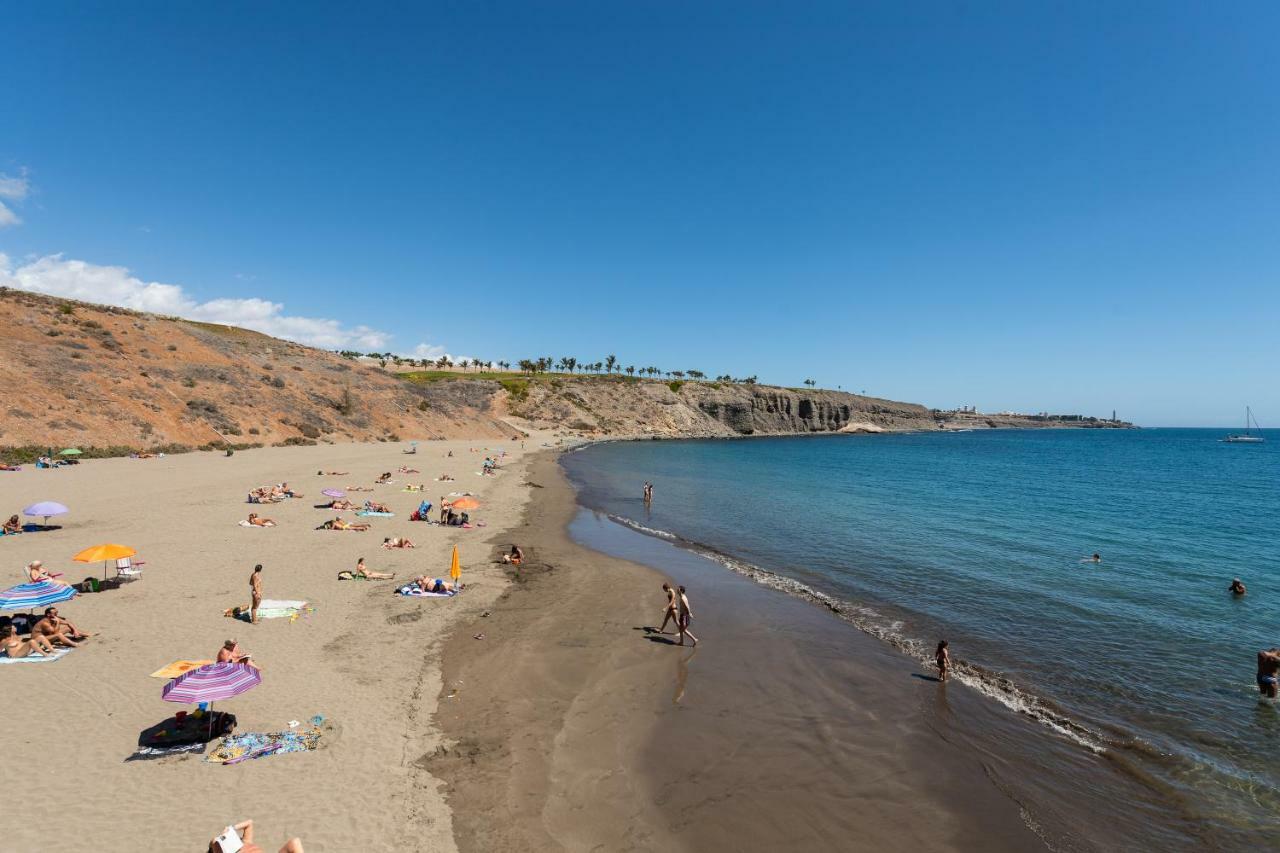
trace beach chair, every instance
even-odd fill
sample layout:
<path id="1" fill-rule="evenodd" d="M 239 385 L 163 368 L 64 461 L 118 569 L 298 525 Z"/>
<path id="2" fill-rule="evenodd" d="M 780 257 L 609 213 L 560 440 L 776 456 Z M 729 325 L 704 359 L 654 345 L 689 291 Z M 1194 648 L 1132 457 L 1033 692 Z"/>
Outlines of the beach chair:
<path id="1" fill-rule="evenodd" d="M 116 559 L 116 577 L 122 581 L 128 582 L 140 579 L 142 575 L 142 567 L 146 563 L 142 561 L 134 562 L 128 557 Z"/>

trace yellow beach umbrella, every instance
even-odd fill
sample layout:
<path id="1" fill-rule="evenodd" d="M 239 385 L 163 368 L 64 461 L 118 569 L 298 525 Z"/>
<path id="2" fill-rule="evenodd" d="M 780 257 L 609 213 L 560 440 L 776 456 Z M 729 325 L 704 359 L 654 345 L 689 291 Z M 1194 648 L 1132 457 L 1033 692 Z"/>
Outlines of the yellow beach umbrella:
<path id="1" fill-rule="evenodd" d="M 452 579 L 456 582 L 459 578 L 461 574 L 461 570 L 459 553 L 457 545 L 453 545 L 450 573 Z"/>
<path id="2" fill-rule="evenodd" d="M 89 563 L 100 561 L 104 562 L 104 580 L 106 577 L 107 565 L 112 561 L 127 557 L 132 557 L 137 554 L 136 550 L 127 546 L 109 543 L 89 547 L 71 558 L 76 562 Z"/>

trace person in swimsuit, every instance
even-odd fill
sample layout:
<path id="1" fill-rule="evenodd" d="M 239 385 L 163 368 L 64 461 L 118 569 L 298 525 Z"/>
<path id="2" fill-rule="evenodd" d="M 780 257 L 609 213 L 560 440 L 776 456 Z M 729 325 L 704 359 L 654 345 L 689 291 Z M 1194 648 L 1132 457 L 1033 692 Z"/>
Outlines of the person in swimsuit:
<path id="1" fill-rule="evenodd" d="M 662 587 L 667 597 L 666 609 L 659 633 L 665 634 L 666 626 L 669 620 L 678 627 L 680 623 L 679 612 L 679 603 L 676 591 L 671 586 L 668 582 L 663 582 Z"/>
<path id="2" fill-rule="evenodd" d="M 939 673 L 939 681 L 945 681 L 948 679 L 950 668 L 950 659 L 949 654 L 948 641 L 944 639 L 939 642 L 935 652 L 935 660 Z"/>
<path id="3" fill-rule="evenodd" d="M 30 583 L 48 582 L 64 586 L 68 585 L 62 581 L 49 575 L 43 568 L 42 560 L 35 560 L 28 564 L 26 568 Z"/>
<path id="4" fill-rule="evenodd" d="M 1232 582 L 1229 587 L 1229 592 L 1236 596 L 1241 596 L 1246 594 L 1247 590 L 1245 586 L 1240 579 L 1236 578 Z"/>
<path id="5" fill-rule="evenodd" d="M 240 648 L 237 641 L 229 638 L 219 650 L 216 657 L 216 663 L 228 663 L 243 664 L 255 669 L 260 669 L 252 660 L 252 656 Z"/>
<path id="6" fill-rule="evenodd" d="M 54 643 L 73 648 L 78 647 L 78 640 L 82 641 L 90 636 L 78 631 L 72 624 L 58 616 L 57 607 L 48 607 L 44 612 L 44 617 L 35 624 L 32 629 L 32 637 L 40 636 Z"/>
<path id="7" fill-rule="evenodd" d="M 55 650 L 49 640 L 43 637 L 33 634 L 30 641 L 23 641 L 18 638 L 16 630 L 12 625 L 7 625 L 0 633 L 0 649 L 10 658 L 21 658 L 29 656 L 36 652 L 40 652 L 46 655 L 55 655 Z"/>
<path id="8" fill-rule="evenodd" d="M 440 578 L 431 579 L 424 576 L 420 576 L 414 580 L 421 591 L 432 593 L 445 593 L 455 591 L 455 585 Z"/>
<path id="9" fill-rule="evenodd" d="M 679 587 L 678 604 L 679 613 L 677 624 L 679 629 L 680 641 L 678 645 L 684 645 L 685 636 L 688 636 L 692 641 L 695 648 L 698 643 L 697 638 L 688 630 L 692 615 L 691 608 L 684 585 Z"/>
<path id="10" fill-rule="evenodd" d="M 252 819 L 250 819 L 227 828 L 221 837 L 226 837 L 227 833 L 233 833 L 239 837 L 242 845 L 238 849 L 243 853 L 264 853 L 263 849 L 253 842 L 254 831 Z M 278 853 L 305 853 L 300 838 L 295 837 L 290 839 L 279 849 Z M 219 838 L 215 838 L 209 841 L 208 853 L 226 853 L 219 842 Z"/>
<path id="11" fill-rule="evenodd" d="M 251 593 L 250 623 L 258 623 L 257 613 L 262 600 L 261 572 L 263 568 L 262 564 L 257 564 L 250 576 L 249 582 Z"/>
<path id="12" fill-rule="evenodd" d="M 266 527 L 272 527 L 276 526 L 276 522 L 272 519 L 259 517 L 257 513 L 250 513 L 247 520 L 251 526 Z"/>
<path id="13" fill-rule="evenodd" d="M 3 524 L 3 530 L 5 534 L 15 534 L 23 532 L 21 523 L 18 515 L 14 514 Z"/>
<path id="14" fill-rule="evenodd" d="M 1274 647 L 1268 650 L 1259 651 L 1257 655 L 1257 665 L 1258 669 L 1256 680 L 1261 694 L 1269 698 L 1276 699 L 1280 690 L 1280 649 Z"/>
<path id="15" fill-rule="evenodd" d="M 523 551 L 517 545 L 512 544 L 509 552 L 501 557 L 501 562 L 505 564 L 513 564 L 518 566 L 523 562 L 524 556 Z"/>
<path id="16" fill-rule="evenodd" d="M 366 579 L 394 579 L 395 573 L 375 572 L 367 569 L 364 558 L 360 556 L 353 574 Z"/>
<path id="17" fill-rule="evenodd" d="M 384 539 L 382 546 L 385 549 L 411 549 L 416 547 L 411 541 L 403 537 L 389 537 Z"/>

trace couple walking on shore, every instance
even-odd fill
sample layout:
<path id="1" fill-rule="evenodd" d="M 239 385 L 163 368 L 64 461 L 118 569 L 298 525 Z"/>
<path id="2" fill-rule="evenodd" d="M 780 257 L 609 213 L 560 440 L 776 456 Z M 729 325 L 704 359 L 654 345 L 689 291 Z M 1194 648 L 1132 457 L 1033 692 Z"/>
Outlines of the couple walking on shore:
<path id="1" fill-rule="evenodd" d="M 664 582 L 662 586 L 667 596 L 667 604 L 663 621 L 659 629 L 659 633 L 664 633 L 668 621 L 674 621 L 679 633 L 680 639 L 678 645 L 684 645 L 686 635 L 692 640 L 692 644 L 696 647 L 698 640 L 688 629 L 692 614 L 687 594 L 684 585 L 674 589 L 669 583 Z"/>

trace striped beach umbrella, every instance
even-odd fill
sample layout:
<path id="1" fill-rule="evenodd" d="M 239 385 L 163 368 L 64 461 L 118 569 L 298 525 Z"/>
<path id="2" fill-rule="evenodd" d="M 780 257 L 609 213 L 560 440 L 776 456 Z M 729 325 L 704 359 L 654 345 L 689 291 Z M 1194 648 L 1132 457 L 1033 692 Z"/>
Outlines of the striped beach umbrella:
<path id="1" fill-rule="evenodd" d="M 24 584 L 0 591 L 0 610 L 30 610 L 69 600 L 76 596 L 76 590 L 72 587 L 51 581 L 39 581 L 41 582 Z"/>
<path id="2" fill-rule="evenodd" d="M 205 665 L 192 670 L 172 680 L 162 689 L 162 698 L 166 701 L 187 704 L 219 701 L 240 695 L 261 683 L 261 673 L 248 665 L 227 662 Z"/>

